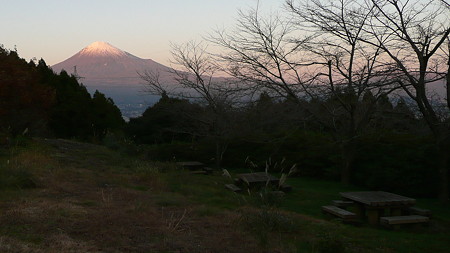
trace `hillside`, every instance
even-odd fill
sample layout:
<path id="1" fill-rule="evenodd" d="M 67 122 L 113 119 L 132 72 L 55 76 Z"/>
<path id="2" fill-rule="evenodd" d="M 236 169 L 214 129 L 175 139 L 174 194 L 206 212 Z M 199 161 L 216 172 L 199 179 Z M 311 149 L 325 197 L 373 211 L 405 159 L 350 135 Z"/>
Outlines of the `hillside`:
<path id="1" fill-rule="evenodd" d="M 289 183 L 294 186 L 294 191 L 286 196 L 280 208 L 262 206 L 257 198 L 247 194 L 237 195 L 224 189 L 222 185 L 230 180 L 217 172 L 211 176 L 189 174 L 185 171 L 179 171 L 170 164 L 144 161 L 138 158 L 129 157 L 101 146 L 65 140 L 38 139 L 30 143 L 17 145 L 11 149 L 0 149 L 2 187 L 0 191 L 0 252 L 7 252 L 424 252 L 428 250 L 435 252 L 444 252 L 450 245 L 447 239 L 450 234 L 450 218 L 447 211 L 426 200 L 420 202 L 427 207 L 432 207 L 434 212 L 433 223 L 428 227 L 390 231 L 384 229 L 344 225 L 338 221 L 325 219 L 320 212 L 320 206 L 336 197 L 338 191 L 354 189 L 341 186 L 337 183 L 325 182 L 308 179 L 290 179 Z M 16 177 L 5 177 L 5 172 Z"/>
<path id="2" fill-rule="evenodd" d="M 243 249 L 238 241 L 229 240 L 229 245 L 223 245 L 223 239 L 243 237 L 242 233 L 233 231 L 230 223 L 235 219 L 234 213 L 224 212 L 219 216 L 214 215 L 202 217 L 202 213 L 209 213 L 208 208 L 184 198 L 181 194 L 172 192 L 172 186 L 167 184 L 171 174 L 159 174 L 157 165 L 133 159 L 123 158 L 116 153 L 99 146 L 63 140 L 39 140 L 32 148 L 25 150 L 21 149 L 12 162 L 17 169 L 30 170 L 37 187 L 19 191 L 9 190 L 1 190 L 1 207 L 0 252 L 144 252 L 170 250 L 176 251 L 181 249 L 185 252 L 195 252 L 200 248 L 215 248 L 220 244 L 225 250 L 216 252 L 228 252 L 225 248 L 237 252 L 246 252 L 254 246 L 253 240 L 242 240 L 249 245 Z M 228 222 L 223 222 L 223 217 L 227 217 Z"/>

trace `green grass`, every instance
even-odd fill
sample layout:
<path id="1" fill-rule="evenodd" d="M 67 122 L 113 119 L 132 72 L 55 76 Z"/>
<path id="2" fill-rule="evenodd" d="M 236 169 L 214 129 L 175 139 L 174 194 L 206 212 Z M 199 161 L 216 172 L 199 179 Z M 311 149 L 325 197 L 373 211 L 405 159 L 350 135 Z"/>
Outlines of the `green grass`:
<path id="1" fill-rule="evenodd" d="M 129 219 L 129 213 L 119 216 L 121 210 L 145 217 L 143 221 L 163 212 L 167 220 L 171 214 L 181 215 L 185 209 L 189 213 L 183 222 L 188 226 L 200 220 L 198 224 L 203 230 L 203 222 L 215 220 L 220 223 L 232 223 L 234 230 L 243 231 L 243 235 L 258 242 L 260 249 L 254 251 L 283 252 L 447 252 L 450 247 L 450 207 L 440 204 L 436 199 L 417 199 L 417 206 L 432 210 L 433 214 L 431 225 L 427 227 L 405 227 L 397 231 L 368 226 L 364 223 L 358 226 L 343 224 L 339 221 L 324 217 L 321 211 L 321 206 L 329 204 L 333 199 L 340 199 L 339 192 L 348 191 L 361 191 L 367 189 L 350 186 L 345 186 L 338 182 L 299 177 L 289 178 L 286 183 L 292 186 L 293 190 L 281 198 L 279 205 L 264 205 L 258 192 L 236 194 L 224 188 L 224 184 L 230 183 L 232 179 L 222 176 L 218 170 L 212 175 L 196 175 L 177 169 L 173 164 L 144 161 L 136 157 L 128 157 L 102 147 L 61 142 L 74 150 L 70 153 L 63 153 L 59 158 L 51 158 L 47 145 L 31 143 L 28 147 L 16 147 L 12 155 L 11 151 L 0 150 L 0 163 L 4 170 L 24 170 L 26 178 L 38 178 L 38 188 L 14 187 L 5 187 L 0 190 L 0 213 L 4 214 L 15 205 L 23 205 L 32 210 L 35 203 L 40 208 L 48 208 L 46 212 L 38 213 L 28 213 L 12 212 L 14 219 L 2 218 L 6 225 L 0 228 L 0 236 L 6 236 L 38 245 L 42 244 L 43 238 L 54 232 L 55 227 L 65 225 L 60 222 L 68 220 L 66 230 L 70 230 L 72 225 L 83 219 L 87 219 L 86 224 L 91 224 L 93 214 L 99 219 L 113 211 L 123 220 Z M 178 234 L 156 234 L 150 239 L 169 237 L 178 239 Z M 121 226 L 121 229 L 132 229 L 139 224 L 131 222 Z M 217 223 L 213 223 L 208 233 L 217 232 Z M 24 217 L 33 222 L 21 223 L 17 217 Z M 103 226 L 97 226 L 85 231 L 92 233 Z M 234 174 L 249 171 L 242 169 L 230 172 Z M 7 159 L 15 162 L 5 166 Z M 195 228 L 185 230 L 195 234 Z M 146 226 L 153 228 L 158 222 Z M 243 239 L 236 236 L 229 240 Z M 101 216 L 96 212 L 106 211 Z M 40 201 L 50 205 L 39 205 Z M 36 231 L 49 233 L 41 235 Z M 53 181 L 45 181 L 53 177 Z M 164 248 L 156 252 L 164 252 Z M 111 223 L 101 223 L 105 226 Z"/>
<path id="2" fill-rule="evenodd" d="M 198 175 L 190 174 L 185 171 L 173 171 L 165 175 L 171 191 L 180 193 L 194 203 L 201 204 L 207 204 L 211 206 L 226 209 L 233 209 L 239 206 L 239 200 L 243 196 L 224 190 L 224 184 L 229 183 L 229 179 L 223 177 L 218 174 L 220 173 L 216 171 L 216 175 Z"/>
<path id="3" fill-rule="evenodd" d="M 440 203 L 437 199 L 417 199 L 417 204 L 416 204 L 418 207 L 432 210 L 432 214 L 434 218 L 437 218 L 450 222 L 450 204 L 444 205 Z"/>
<path id="4" fill-rule="evenodd" d="M 365 190 L 352 186 L 345 186 L 337 182 L 320 180 L 311 178 L 300 178 L 288 178 L 286 183 L 292 186 L 293 190 L 288 194 L 286 196 L 283 202 L 282 207 L 288 210 L 305 214 L 317 217 L 321 217 L 322 213 L 320 207 L 327 204 L 331 203 L 331 200 L 340 199 L 339 192 Z"/>
<path id="5" fill-rule="evenodd" d="M 296 252 L 428 252 L 446 252 L 450 245 L 449 208 L 441 205 L 437 200 L 427 199 L 418 199 L 418 206 L 433 210 L 433 223 L 427 227 L 404 227 L 398 231 L 393 231 L 378 227 L 371 227 L 366 224 L 358 226 L 342 224 L 341 222 L 324 217 L 321 211 L 321 206 L 329 204 L 333 199 L 340 199 L 339 192 L 350 191 L 362 191 L 367 189 L 351 186 L 342 185 L 341 183 L 310 178 L 289 178 L 287 184 L 292 185 L 293 191 L 284 196 L 279 209 L 303 215 L 292 220 L 299 226 L 299 237 L 294 236 Z M 217 210 L 224 208 L 232 209 L 255 203 L 249 200 L 253 197 L 246 193 L 238 194 L 223 190 L 223 184 L 228 182 L 226 178 L 222 179 L 218 176 L 189 175 L 170 179 L 171 188 L 196 203 L 201 203 Z M 253 216 L 246 215 L 247 220 L 255 225 L 248 226 L 249 232 L 259 238 L 266 239 L 267 234 L 260 232 L 268 228 L 272 222 L 269 215 L 262 215 L 259 220 Z M 292 244 L 292 238 L 285 241 L 284 246 Z M 270 229 L 267 230 L 270 235 L 274 236 Z M 257 227 L 256 223 L 262 225 Z"/>

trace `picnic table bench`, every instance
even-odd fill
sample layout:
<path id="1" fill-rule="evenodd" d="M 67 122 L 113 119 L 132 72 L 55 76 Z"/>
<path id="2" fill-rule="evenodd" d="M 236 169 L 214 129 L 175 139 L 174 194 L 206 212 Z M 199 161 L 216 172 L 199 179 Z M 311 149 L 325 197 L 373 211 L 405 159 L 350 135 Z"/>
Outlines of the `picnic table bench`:
<path id="1" fill-rule="evenodd" d="M 429 222 L 429 217 L 417 215 L 409 215 L 405 216 L 380 217 L 380 223 L 385 226 L 389 227 L 393 227 L 404 224 L 412 224 L 425 223 Z"/>
<path id="2" fill-rule="evenodd" d="M 408 213 L 418 215 L 429 217 L 431 217 L 432 214 L 430 210 L 426 209 L 418 208 L 420 207 L 416 207 L 412 206 L 414 207 L 410 207 L 407 209 Z"/>
<path id="3" fill-rule="evenodd" d="M 225 188 L 234 192 L 240 192 L 243 190 L 237 186 L 233 184 L 225 184 Z"/>
<path id="4" fill-rule="evenodd" d="M 353 221 L 357 219 L 357 218 L 356 214 L 341 208 L 340 208 L 336 206 L 330 205 L 328 206 L 322 206 L 322 210 L 323 212 L 331 214 L 340 218 L 344 220 L 345 221 Z"/>

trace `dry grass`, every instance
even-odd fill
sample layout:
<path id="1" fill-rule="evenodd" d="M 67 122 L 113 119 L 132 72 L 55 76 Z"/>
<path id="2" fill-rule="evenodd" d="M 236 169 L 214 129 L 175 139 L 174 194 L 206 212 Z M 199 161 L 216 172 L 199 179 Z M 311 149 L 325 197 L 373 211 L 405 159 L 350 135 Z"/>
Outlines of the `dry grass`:
<path id="1" fill-rule="evenodd" d="M 126 157 L 100 146 L 64 140 L 39 140 L 26 147 L 17 147 L 11 151 L 0 150 L 0 172 L 25 172 L 17 175 L 32 178 L 37 186 L 33 188 L 12 187 L 0 189 L 0 252 L 179 252 L 199 253 L 258 252 L 276 252 L 280 253 L 303 252 L 397 252 L 420 252 L 424 249 L 431 249 L 436 252 L 450 244 L 441 242 L 435 246 L 429 242 L 447 241 L 448 223 L 440 222 L 438 227 L 432 225 L 424 230 L 400 233 L 361 227 L 357 228 L 322 219 L 307 210 L 318 210 L 322 200 L 319 195 L 330 184 L 308 185 L 307 180 L 298 184 L 299 191 L 292 192 L 285 200 L 301 210 L 288 212 L 267 204 L 257 204 L 251 196 L 234 194 L 223 189 L 227 179 L 218 175 L 212 176 L 192 175 L 175 171 L 170 164 L 159 164 Z M 311 201 L 311 196 L 318 196 L 317 200 Z M 331 190 L 338 192 L 339 187 Z"/>
<path id="2" fill-rule="evenodd" d="M 232 221 L 236 219 L 235 213 L 216 212 L 201 216 L 198 211 L 200 204 L 191 203 L 188 199 L 180 197 L 180 205 L 161 205 L 162 202 L 172 201 L 175 194 L 168 193 L 167 175 L 162 175 L 157 165 L 120 157 L 116 153 L 98 146 L 61 140 L 40 140 L 35 147 L 19 150 L 10 157 L 13 168 L 20 168 L 30 173 L 37 182 L 37 188 L 19 192 L 20 196 L 17 200 L 6 198 L 0 201 L 0 252 L 200 252 L 260 252 L 257 242 L 242 231 L 236 228 Z"/>

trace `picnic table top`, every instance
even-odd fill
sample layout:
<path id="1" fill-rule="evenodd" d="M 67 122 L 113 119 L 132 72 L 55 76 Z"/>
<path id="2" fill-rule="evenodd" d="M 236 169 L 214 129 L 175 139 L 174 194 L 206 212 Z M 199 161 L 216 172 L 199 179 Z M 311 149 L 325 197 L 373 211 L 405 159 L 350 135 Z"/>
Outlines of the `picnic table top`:
<path id="1" fill-rule="evenodd" d="M 250 183 L 255 183 L 268 182 L 266 181 L 273 182 L 279 182 L 279 180 L 277 177 L 273 176 L 268 173 L 264 172 L 257 172 L 253 173 L 249 173 L 237 174 L 236 177 L 241 180 Z"/>
<path id="2" fill-rule="evenodd" d="M 345 198 L 370 206 L 410 206 L 415 204 L 416 200 L 411 198 L 387 192 L 381 191 L 362 191 L 360 192 L 341 192 L 340 195 Z"/>
<path id="3" fill-rule="evenodd" d="M 204 164 L 200 162 L 194 161 L 187 161 L 183 162 L 178 162 L 175 164 L 182 166 L 203 166 Z"/>

